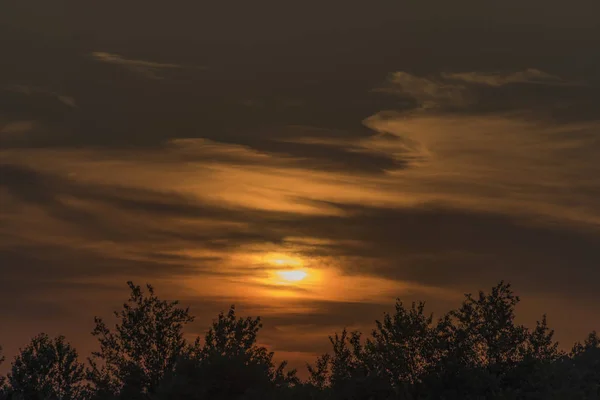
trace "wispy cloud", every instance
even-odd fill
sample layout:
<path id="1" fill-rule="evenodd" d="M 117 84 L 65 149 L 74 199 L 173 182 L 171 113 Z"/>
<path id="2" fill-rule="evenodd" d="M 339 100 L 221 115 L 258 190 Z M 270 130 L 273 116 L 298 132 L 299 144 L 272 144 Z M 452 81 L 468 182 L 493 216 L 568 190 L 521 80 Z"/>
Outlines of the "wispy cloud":
<path id="1" fill-rule="evenodd" d="M 552 85 L 561 85 L 572 84 L 557 76 L 535 69 L 527 69 L 527 70 L 509 73 L 502 73 L 494 72 L 490 73 L 482 72 L 445 73 L 441 74 L 442 78 L 453 81 L 461 81 L 466 83 L 492 86 L 497 87 L 512 84 L 529 84 Z"/>
<path id="2" fill-rule="evenodd" d="M 152 79 L 160 79 L 158 72 L 166 69 L 178 69 L 184 67 L 180 65 L 169 63 L 162 63 L 150 61 L 134 59 L 129 59 L 121 56 L 121 55 L 105 52 L 92 52 L 91 55 L 95 60 L 102 62 L 121 66 L 133 72 L 138 73 Z"/>
<path id="3" fill-rule="evenodd" d="M 549 121 L 533 121 L 526 116 L 510 115 L 480 116 L 461 116 L 383 113 L 367 119 L 366 124 L 377 131 L 395 136 L 411 143 L 416 162 L 411 169 L 390 173 L 407 194 L 415 190 L 422 199 L 447 201 L 468 209 L 501 210 L 505 213 L 521 213 L 575 221 L 600 227 L 600 208 L 595 197 L 600 187 L 600 164 L 594 155 L 600 150 L 600 143 L 595 133 L 600 129 L 600 121 L 558 125 Z M 399 145 L 393 142 L 381 143 L 391 153 L 396 152 Z"/>
<path id="4" fill-rule="evenodd" d="M 554 86 L 571 86 L 576 84 L 537 69 L 526 69 L 528 70 L 507 73 L 491 72 L 469 72 L 451 73 L 445 72 L 432 76 L 420 77 L 401 71 L 395 72 L 390 76 L 387 86 L 378 90 L 401 94 L 415 100 L 422 109 L 450 108 L 464 108 L 474 104 L 478 101 L 477 88 L 483 86 L 493 87 L 497 88 L 512 84 L 530 84 Z"/>
<path id="5" fill-rule="evenodd" d="M 454 83 L 449 83 L 439 79 L 420 77 L 405 72 L 399 71 L 392 74 L 389 80 L 389 86 L 383 90 L 407 95 L 417 101 L 422 108 L 433 108 L 442 105 L 464 105 L 467 101 L 466 97 L 467 93 L 465 86 Z"/>
<path id="6" fill-rule="evenodd" d="M 9 85 L 6 89 L 13 92 L 20 93 L 26 95 L 36 95 L 49 96 L 55 99 L 64 105 L 72 108 L 76 108 L 77 104 L 76 100 L 72 97 L 43 87 L 30 86 L 26 85 Z"/>
<path id="7" fill-rule="evenodd" d="M 30 132 L 35 127 L 35 123 L 32 121 L 13 121 L 0 124 L 0 139 L 4 136 L 9 136 L 9 137 L 22 135 L 22 134 Z"/>

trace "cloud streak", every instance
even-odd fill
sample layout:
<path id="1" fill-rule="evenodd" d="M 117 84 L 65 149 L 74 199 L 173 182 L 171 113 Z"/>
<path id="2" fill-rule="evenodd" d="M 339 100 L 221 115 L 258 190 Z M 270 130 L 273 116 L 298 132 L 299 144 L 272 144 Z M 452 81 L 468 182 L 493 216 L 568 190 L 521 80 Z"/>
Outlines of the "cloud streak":
<path id="1" fill-rule="evenodd" d="M 72 97 L 61 93 L 44 88 L 40 87 L 36 87 L 24 85 L 8 85 L 7 90 L 25 95 L 30 96 L 34 95 L 49 96 L 55 99 L 64 105 L 71 108 L 76 108 L 77 104 L 76 100 Z"/>
<path id="2" fill-rule="evenodd" d="M 34 129 L 35 125 L 34 121 L 14 121 L 10 122 L 3 123 L 0 129 L 0 137 L 7 136 L 5 137 L 20 136 L 29 132 Z"/>
<path id="3" fill-rule="evenodd" d="M 136 59 L 129 59 L 117 54 L 105 52 L 100 52 L 96 51 L 91 53 L 92 58 L 99 62 L 116 65 L 124 68 L 132 72 L 140 74 L 149 79 L 161 79 L 159 72 L 170 69 L 180 69 L 184 67 L 178 64 L 168 63 L 162 63 Z"/>
<path id="4" fill-rule="evenodd" d="M 426 109 L 431 108 L 435 108 L 443 105 L 456 106 L 462 106 L 468 104 L 467 93 L 466 86 L 458 84 L 445 82 L 439 79 L 431 78 L 418 77 L 402 71 L 399 71 L 392 74 L 389 80 L 390 87 L 383 90 L 406 95 L 413 99 L 422 107 Z"/>
<path id="5" fill-rule="evenodd" d="M 485 85 L 494 87 L 498 87 L 510 84 L 528 84 L 551 85 L 567 85 L 572 84 L 557 76 L 535 69 L 531 68 L 526 70 L 510 73 L 490 73 L 474 72 L 452 73 L 442 73 L 441 77 L 446 80 L 455 81 L 461 81 L 470 84 Z"/>
<path id="6" fill-rule="evenodd" d="M 411 98 L 423 109 L 459 108 L 467 108 L 480 101 L 479 91 L 481 87 L 500 88 L 509 85 L 573 86 L 577 84 L 562 79 L 556 76 L 537 69 L 531 68 L 521 71 L 507 73 L 495 72 L 443 72 L 434 76 L 421 77 L 402 71 L 395 72 L 390 75 L 387 86 L 378 90 L 386 92 L 399 94 Z"/>

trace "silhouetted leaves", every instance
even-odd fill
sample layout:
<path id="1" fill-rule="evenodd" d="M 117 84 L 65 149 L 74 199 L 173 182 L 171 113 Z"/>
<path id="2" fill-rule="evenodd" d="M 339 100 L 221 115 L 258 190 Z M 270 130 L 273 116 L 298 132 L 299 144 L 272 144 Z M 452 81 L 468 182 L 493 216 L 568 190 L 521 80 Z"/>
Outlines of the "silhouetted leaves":
<path id="1" fill-rule="evenodd" d="M 544 315 L 532 330 L 515 323 L 515 310 L 519 300 L 508 284 L 501 282 L 488 293 L 481 292 L 476 296 L 468 294 L 460 307 L 436 320 L 425 312 L 425 303 L 413 303 L 408 308 L 398 299 L 394 313 L 384 315 L 369 335 L 344 330 L 330 337 L 331 351 L 319 357 L 313 365 L 308 365 L 308 380 L 302 383 L 296 376 L 296 370 L 286 371 L 286 363 L 273 364 L 274 354 L 256 341 L 262 325 L 260 318 L 239 318 L 233 306 L 225 313 L 220 313 L 204 337 L 188 344 L 183 337 L 184 326 L 193 320 L 188 309 L 178 307 L 178 303 L 159 300 L 150 285 L 146 292 L 129 282 L 131 296 L 120 312 L 114 312 L 118 323 L 110 329 L 101 318 L 96 318 L 93 334 L 99 340 L 100 350 L 91 357 L 87 377 L 74 349 L 61 337 L 51 339 L 42 333 L 14 359 L 8 381 L 0 391 L 0 399 L 27 400 L 85 400 L 134 399 L 157 400 L 251 400 L 255 399 L 312 400 L 481 400 L 535 400 L 600 399 L 600 338 L 595 331 L 568 353 L 561 352 Z"/>
<path id="2" fill-rule="evenodd" d="M 90 376 L 99 393 L 105 396 L 111 395 L 129 399 L 146 398 L 156 390 L 165 375 L 172 372 L 186 345 L 183 335 L 183 327 L 194 320 L 187 309 L 179 308 L 177 301 L 169 302 L 161 300 L 155 295 L 153 287 L 147 284 L 147 295 L 140 287 L 128 282 L 131 293 L 130 298 L 121 311 L 114 313 L 119 322 L 111 330 L 101 318 L 95 318 L 95 327 L 92 334 L 98 338 L 100 350 L 92 354 Z"/>
<path id="3" fill-rule="evenodd" d="M 294 371 L 285 372 L 286 363 L 275 366 L 272 360 L 274 354 L 262 346 L 257 346 L 257 335 L 262 325 L 259 318 L 237 318 L 233 305 L 226 314 L 220 313 L 205 336 L 203 344 L 198 340 L 188 348 L 183 360 L 175 371 L 168 388 L 162 391 L 178 398 L 193 399 L 262 399 L 270 397 L 287 389 L 298 382 Z"/>
<path id="4" fill-rule="evenodd" d="M 6 393 L 7 389 L 5 385 L 5 380 L 7 379 L 3 376 L 0 376 L 0 400 L 4 400 L 6 396 Z M 0 366 L 5 360 L 5 358 L 3 354 L 3 349 L 1 345 L 0 348 Z"/>
<path id="5" fill-rule="evenodd" d="M 318 358 L 314 367 L 309 367 L 309 383 L 321 393 L 322 399 L 446 399 L 450 400 L 491 399 L 598 399 L 599 371 L 598 336 L 593 334 L 582 344 L 576 345 L 570 356 L 561 353 L 544 316 L 532 331 L 515 322 L 515 309 L 519 301 L 509 285 L 501 282 L 488 293 L 481 292 L 476 296 L 468 294 L 461 306 L 434 322 L 433 316 L 425 314 L 425 303 L 413 303 L 409 309 L 397 300 L 395 314 L 386 314 L 382 321 L 376 321 L 376 329 L 363 341 L 358 333 L 348 334 L 346 330 L 331 337 L 332 351 Z"/>
<path id="6" fill-rule="evenodd" d="M 20 353 L 15 359 L 8 377 L 9 388 L 8 392 L 13 399 L 34 400 L 80 400 L 86 395 L 84 366 L 78 360 L 78 355 L 75 349 L 68 344 L 62 335 L 52 340 L 47 334 L 40 334 L 34 338 L 26 348 L 22 349 Z"/>

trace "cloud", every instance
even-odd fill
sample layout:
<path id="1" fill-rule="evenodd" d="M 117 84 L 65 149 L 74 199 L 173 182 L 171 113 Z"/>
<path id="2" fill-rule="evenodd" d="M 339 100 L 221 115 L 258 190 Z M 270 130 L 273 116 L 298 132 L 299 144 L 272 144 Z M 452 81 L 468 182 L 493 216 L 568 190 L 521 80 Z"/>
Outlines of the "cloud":
<path id="1" fill-rule="evenodd" d="M 417 162 L 405 171 L 393 173 L 394 179 L 409 195 L 416 188 L 420 198 L 449 202 L 464 208 L 498 210 L 507 213 L 521 213 L 563 219 L 596 226 L 600 221 L 600 206 L 595 199 L 600 187 L 600 164 L 594 154 L 600 150 L 600 141 L 597 134 L 600 128 L 600 121 L 560 124 L 531 120 L 525 115 L 461 116 L 430 116 L 417 113 L 411 116 L 405 114 L 383 113 L 367 119 L 365 123 L 374 130 L 396 136 L 410 142 Z M 395 152 L 398 145 L 388 144 L 388 152 Z"/>
<path id="2" fill-rule="evenodd" d="M 97 113 L 82 109 L 83 118 L 73 120 L 79 136 L 58 146 L 36 146 L 0 149 L 0 267 L 3 276 L 0 291 L 12 299 L 0 312 L 23 325 L 26 317 L 14 315 L 19 303 L 30 316 L 48 315 L 67 324 L 74 312 L 96 313 L 127 294 L 114 289 L 128 279 L 153 283 L 168 296 L 194 304 L 203 322 L 230 303 L 240 303 L 272 325 L 264 339 L 279 350 L 305 354 L 315 349 L 303 345 L 291 331 L 323 335 L 346 325 L 364 327 L 399 296 L 406 300 L 430 299 L 441 309 L 458 303 L 461 293 L 491 285 L 503 278 L 514 282 L 528 297 L 564 299 L 564 308 L 553 307 L 554 314 L 567 315 L 569 307 L 594 298 L 598 259 L 600 216 L 600 166 L 598 162 L 600 121 L 595 120 L 558 122 L 525 112 L 479 112 L 472 102 L 483 94 L 521 95 L 522 86 L 497 83 L 546 79 L 527 72 L 524 77 L 487 77 L 449 78 L 441 75 L 421 77 L 398 73 L 392 85 L 395 92 L 416 100 L 418 110 L 382 111 L 366 119 L 363 131 L 308 126 L 275 126 L 248 133 L 241 125 L 230 125 L 225 134 L 180 111 L 181 106 L 194 110 L 194 96 L 173 104 L 157 95 L 146 103 L 122 100 L 140 107 L 131 110 L 165 111 L 157 118 L 141 118 L 116 104 L 113 115 L 108 106 Z M 315 276 L 296 290 L 269 281 L 275 267 L 269 260 L 279 255 L 292 259 Z M 171 66 L 108 55 L 102 61 L 157 74 Z M 102 133 L 121 133 L 119 147 L 99 136 L 95 143 L 85 135 Z M 11 118 L 8 132 L 25 131 L 31 118 Z M 587 305 L 590 316 L 600 315 L 598 307 Z M 131 146 L 142 135 L 141 143 L 148 146 Z M 82 303 L 86 309 L 74 311 Z"/>
<path id="3" fill-rule="evenodd" d="M 330 136 L 324 139 L 329 145 L 380 152 L 388 157 L 409 160 L 406 167 L 378 174 L 315 170 L 280 155 L 259 153 L 249 147 L 221 143 L 181 140 L 159 149 L 1 149 L 0 186 L 2 291 L 16 303 L 0 311 L 14 322 L 22 319 L 9 310 L 22 301 L 29 316 L 44 314 L 64 323 L 73 319 L 73 297 L 87 312 L 108 315 L 106 307 L 127 294 L 100 287 L 89 293 L 86 285 L 94 281 L 112 289 L 128 279 L 155 284 L 167 298 L 181 298 L 205 322 L 230 303 L 243 304 L 246 312 L 263 315 L 268 326 L 263 339 L 275 348 L 305 357 L 323 348 L 303 346 L 297 333 L 310 326 L 316 340 L 345 326 L 365 330 L 395 298 L 431 300 L 437 312 L 458 304 L 461 293 L 494 284 L 500 279 L 510 280 L 529 297 L 551 296 L 568 299 L 570 305 L 594 296 L 598 272 L 598 191 L 597 122 L 553 125 L 512 115 L 489 117 L 383 113 L 365 121 L 378 134 L 352 138 Z M 268 277 L 274 266 L 268 263 L 269 254 L 282 254 L 296 259 L 318 279 L 296 290 L 273 286 Z M 550 318 L 570 312 L 556 307 Z M 192 333 L 201 333 L 206 326 L 197 325 Z M 529 309 L 528 317 L 545 307 Z M 588 305 L 592 317 L 600 311 Z M 52 325 L 49 317 L 37 322 Z"/>
<path id="4" fill-rule="evenodd" d="M 557 76 L 535 69 L 530 68 L 526 70 L 508 73 L 490 72 L 465 72 L 455 73 L 443 72 L 437 75 L 425 77 L 416 76 L 406 72 L 400 71 L 391 74 L 386 87 L 377 90 L 381 91 L 395 93 L 408 97 L 414 100 L 421 109 L 452 109 L 469 108 L 482 100 L 480 91 L 482 87 L 500 88 L 504 86 L 515 84 L 531 84 L 549 86 L 573 86 L 575 83 L 564 80 Z"/>
<path id="5" fill-rule="evenodd" d="M 378 133 L 367 137 L 323 139 L 330 145 L 383 154 L 406 163 L 403 169 L 389 169 L 380 174 L 317 170 L 282 155 L 259 153 L 245 146 L 192 140 L 175 141 L 165 148 L 140 150 L 13 149 L 2 153 L 4 185 L 10 194 L 2 208 L 14 216 L 7 219 L 24 242 L 65 247 L 76 246 L 94 254 L 110 254 L 120 261 L 112 263 L 120 269 L 129 262 L 129 271 L 160 271 L 160 265 L 169 265 L 164 273 L 202 276 L 259 275 L 261 270 L 242 266 L 256 254 L 291 251 L 351 275 L 361 274 L 385 279 L 372 285 L 382 289 L 390 281 L 410 281 L 436 287 L 476 279 L 526 276 L 524 263 L 552 265 L 555 272 L 577 255 L 588 254 L 597 245 L 586 232 L 597 232 L 600 226 L 600 206 L 596 200 L 600 190 L 600 165 L 597 159 L 599 122 L 556 124 L 531 120 L 521 115 L 464 116 L 416 114 L 379 113 L 364 122 Z M 529 243 L 530 249 L 503 240 L 522 236 L 518 243 Z M 545 287 L 551 287 L 564 278 L 556 274 Z M 482 264 L 497 265 L 489 274 L 480 268 Z M 449 269 L 431 273 L 436 265 L 450 265 Z M 210 267 L 215 261 L 221 266 L 219 275 Z M 582 260 L 578 265 L 586 271 L 590 264 Z M 557 253 L 541 250 L 549 244 Z"/>
<path id="6" fill-rule="evenodd" d="M 73 108 L 77 107 L 76 101 L 71 97 L 63 95 L 57 95 L 57 99 L 64 104 Z"/>
<path id="7" fill-rule="evenodd" d="M 25 133 L 29 132 L 35 127 L 35 123 L 32 121 L 14 121 L 8 122 L 3 124 L 0 128 L 0 137 L 5 136 L 12 136 L 16 135 L 19 136 Z"/>
<path id="8" fill-rule="evenodd" d="M 466 98 L 467 92 L 465 87 L 461 85 L 448 83 L 438 79 L 418 77 L 405 72 L 400 71 L 392 74 L 389 80 L 390 86 L 387 91 L 397 92 L 408 96 L 414 99 L 422 108 L 434 108 L 443 105 L 454 105 L 458 106 L 463 105 L 469 100 Z"/>
<path id="9" fill-rule="evenodd" d="M 510 84 L 529 84 L 552 85 L 564 85 L 569 83 L 557 76 L 535 69 L 531 69 L 510 73 L 496 73 L 474 72 L 452 73 L 441 73 L 442 78 L 453 81 L 461 81 L 470 84 L 484 85 L 498 87 Z"/>
<path id="10" fill-rule="evenodd" d="M 17 93 L 23 94 L 29 96 L 35 95 L 42 96 L 48 96 L 53 98 L 61 103 L 66 106 L 72 108 L 76 108 L 77 104 L 76 100 L 72 97 L 43 87 L 39 87 L 24 85 L 11 85 L 7 87 L 7 90 Z"/>
<path id="11" fill-rule="evenodd" d="M 128 59 L 116 54 L 104 52 L 92 52 L 91 55 L 95 60 L 105 63 L 117 65 L 121 66 L 133 72 L 138 73 L 148 78 L 155 79 L 160 79 L 158 72 L 167 69 L 179 69 L 183 67 L 177 64 L 165 63 L 161 63 L 149 61 L 132 59 Z"/>
<path id="12" fill-rule="evenodd" d="M 73 173 L 73 179 L 91 184 L 105 184 L 142 189 L 153 188 L 159 181 L 162 190 L 188 195 L 207 204 L 226 205 L 235 208 L 324 214 L 339 213 L 327 203 L 352 204 L 367 202 L 375 207 L 410 206 L 436 201 L 456 207 L 518 215 L 529 215 L 594 226 L 600 221 L 600 210 L 595 198 L 599 187 L 600 165 L 595 155 L 600 145 L 596 133 L 600 126 L 598 121 L 558 124 L 530 119 L 527 115 L 501 114 L 490 116 L 413 114 L 384 112 L 367 119 L 364 123 L 377 133 L 369 136 L 349 138 L 326 138 L 329 146 L 348 149 L 357 154 L 375 154 L 383 159 L 394 160 L 379 175 L 351 170 L 315 170 L 301 159 L 278 154 L 262 153 L 246 146 L 208 141 L 186 140 L 172 141 L 166 149 L 124 150 L 15 149 L 3 155 L 8 162 L 34 169 L 67 175 Z"/>
<path id="13" fill-rule="evenodd" d="M 226 164 L 289 167 L 294 167 L 300 170 L 308 169 L 338 173 L 356 172 L 362 174 L 380 174 L 387 170 L 400 169 L 405 167 L 405 163 L 399 154 L 393 156 L 374 147 L 364 146 L 363 142 L 377 134 L 368 130 L 359 133 L 342 130 L 321 128 L 312 126 L 291 125 L 279 128 L 271 135 L 217 136 L 213 139 L 200 138 L 174 139 L 167 141 L 169 148 L 176 149 L 184 161 L 218 161 Z"/>
<path id="14" fill-rule="evenodd" d="M 128 279 L 152 282 L 170 297 L 180 298 L 206 321 L 229 303 L 243 304 L 245 312 L 264 315 L 269 326 L 264 340 L 286 351 L 308 352 L 295 335 L 280 333 L 288 327 L 314 325 L 315 338 L 347 325 L 365 330 L 396 298 L 431 300 L 438 312 L 458 303 L 462 292 L 492 285 L 500 279 L 508 279 L 529 296 L 568 296 L 571 302 L 593 295 L 598 277 L 597 231 L 580 225 L 551 224 L 521 215 L 506 215 L 502 207 L 473 211 L 457 202 L 452 207 L 439 203 L 403 205 L 392 202 L 386 207 L 346 198 L 343 203 L 314 204 L 315 212 L 267 209 L 243 202 L 214 204 L 202 193 L 168 186 L 179 173 L 194 175 L 194 170 L 165 173 L 166 162 L 144 167 L 155 181 L 137 181 L 136 172 L 105 153 L 83 155 L 79 164 L 73 164 L 75 157 L 55 156 L 46 159 L 42 151 L 35 158 L 42 162 L 34 169 L 5 163 L 0 170 L 2 220 L 0 254 L 4 266 L 12 266 L 3 272 L 2 291 L 17 302 L 25 298 L 32 316 L 37 303 L 59 320 L 72 316 L 69 302 L 75 291 L 84 303 L 91 300 L 80 291 L 91 281 L 114 287 Z M 272 267 L 262 257 L 276 252 L 300 259 L 303 266 L 322 274 L 318 281 L 298 290 L 274 288 L 263 280 Z M 96 303 L 108 304 L 115 299 L 115 291 L 98 288 L 93 294 Z M 104 161 L 101 181 L 83 165 L 101 157 Z M 51 158 L 79 171 L 73 176 L 49 166 Z M 113 171 L 118 166 L 130 184 L 117 183 Z M 68 296 L 56 295 L 56 289 L 71 286 Z M 367 180 L 356 179 L 346 185 L 358 185 L 364 190 Z M 385 191 L 386 181 L 381 181 L 371 189 Z M 17 284 L 35 277 L 25 288 Z M 439 189 L 443 188 L 430 181 L 423 184 Z M 294 185 L 280 189 L 293 192 Z M 205 180 L 201 173 L 193 178 Z M 214 304 L 207 310 L 201 305 Z M 254 190 L 264 189 L 255 183 Z"/>

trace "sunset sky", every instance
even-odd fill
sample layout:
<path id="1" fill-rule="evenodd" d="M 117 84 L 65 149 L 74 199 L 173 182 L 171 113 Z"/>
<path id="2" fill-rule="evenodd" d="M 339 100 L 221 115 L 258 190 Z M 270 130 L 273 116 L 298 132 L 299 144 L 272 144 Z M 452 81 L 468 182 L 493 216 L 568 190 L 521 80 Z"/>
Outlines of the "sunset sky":
<path id="1" fill-rule="evenodd" d="M 181 300 L 198 318 L 187 331 L 190 337 L 203 333 L 218 312 L 234 302 L 243 315 L 262 315 L 265 327 L 260 341 L 297 367 L 328 348 L 327 336 L 346 327 L 369 332 L 372 322 L 392 307 L 394 300 L 425 300 L 436 315 L 458 305 L 464 293 L 488 288 L 504 278 L 523 299 L 518 312 L 523 323 L 531 324 L 545 312 L 564 348 L 600 326 L 600 8 L 599 0 L 397 1 L 134 1 L 0 0 L 0 343 L 10 358 L 36 333 L 63 334 L 85 355 L 96 347 L 91 334 L 94 315 L 106 317 L 127 298 L 126 281 L 154 284 L 160 297 Z"/>

